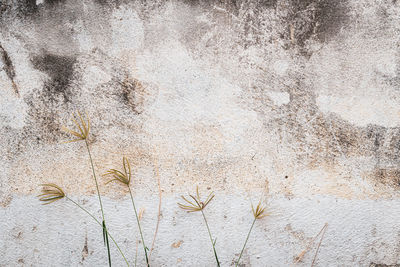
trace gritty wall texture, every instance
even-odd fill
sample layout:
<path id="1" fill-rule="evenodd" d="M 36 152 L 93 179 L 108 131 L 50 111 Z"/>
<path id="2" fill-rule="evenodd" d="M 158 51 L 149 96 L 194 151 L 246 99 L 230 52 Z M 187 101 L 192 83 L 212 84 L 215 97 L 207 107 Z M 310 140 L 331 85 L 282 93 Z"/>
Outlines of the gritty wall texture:
<path id="1" fill-rule="evenodd" d="M 65 200 L 43 207 L 36 198 L 39 183 L 52 182 L 61 185 L 70 196 L 100 217 L 88 156 L 83 143 L 63 143 L 69 137 L 60 130 L 63 125 L 71 127 L 71 114 L 76 110 L 86 110 L 92 121 L 90 144 L 97 173 L 120 166 L 122 155 L 130 159 L 134 173 L 133 190 L 138 206 L 144 209 L 143 223 L 146 242 L 150 246 L 156 225 L 159 199 L 158 180 L 163 191 L 159 230 L 152 256 L 152 266 L 211 266 L 215 264 L 207 233 L 199 213 L 187 214 L 175 205 L 181 194 L 194 190 L 197 184 L 204 194 L 215 190 L 216 197 L 206 209 L 212 231 L 217 238 L 216 246 L 223 266 L 232 266 L 239 253 L 252 219 L 249 204 L 264 196 L 273 215 L 257 222 L 242 259 L 242 266 L 293 266 L 293 261 L 327 222 L 328 226 L 315 263 L 316 266 L 398 266 L 400 262 L 400 15 L 400 1 L 347 0 L 189 1 L 36 0 L 0 0 L 0 266 L 105 266 L 107 262 L 100 228 L 85 214 Z M 127 192 L 118 184 L 105 185 L 106 179 L 100 178 L 100 185 L 110 229 L 133 264 L 138 235 Z M 296 266 L 310 266 L 315 250 L 315 245 Z M 124 264 L 114 247 L 111 253 L 115 267 Z M 139 245 L 139 263 L 143 266 L 144 258 Z"/>

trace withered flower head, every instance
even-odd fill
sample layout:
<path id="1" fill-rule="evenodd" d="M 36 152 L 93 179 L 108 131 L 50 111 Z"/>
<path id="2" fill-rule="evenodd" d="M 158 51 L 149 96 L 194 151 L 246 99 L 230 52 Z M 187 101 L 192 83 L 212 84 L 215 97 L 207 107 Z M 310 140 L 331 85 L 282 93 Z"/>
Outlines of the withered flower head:
<path id="1" fill-rule="evenodd" d="M 260 219 L 269 215 L 271 214 L 267 213 L 266 212 L 266 207 L 265 207 L 261 204 L 261 200 L 260 200 L 255 210 L 252 203 L 251 205 L 253 214 L 253 215 L 255 219 Z"/>
<path id="2" fill-rule="evenodd" d="M 202 201 L 200 196 L 198 186 L 196 188 L 196 196 L 189 194 L 190 198 L 194 199 L 193 200 L 193 202 L 189 200 L 183 196 L 182 197 L 181 195 L 182 199 L 187 203 L 185 204 L 178 203 L 179 207 L 188 212 L 195 212 L 203 210 L 210 202 L 214 197 L 215 196 L 213 192 L 210 193 L 204 202 Z"/>
<path id="3" fill-rule="evenodd" d="M 62 130 L 76 137 L 76 138 L 69 141 L 67 142 L 74 142 L 78 141 L 85 140 L 88 138 L 90 129 L 90 120 L 87 114 L 86 113 L 87 121 L 86 123 L 83 117 L 79 111 L 76 111 L 77 114 L 78 120 L 74 114 L 72 118 L 73 119 L 71 119 L 77 127 L 77 131 L 71 130 L 63 126 Z"/>
<path id="4" fill-rule="evenodd" d="M 104 175 L 105 176 L 111 176 L 114 178 L 113 179 L 107 182 L 107 184 L 113 181 L 118 181 L 128 186 L 129 186 L 131 178 L 131 169 L 130 164 L 127 158 L 125 157 L 123 157 L 123 171 L 120 171 L 115 169 L 111 169 L 107 171 Z"/>
<path id="5" fill-rule="evenodd" d="M 42 190 L 42 194 L 38 195 L 39 199 L 39 200 L 45 202 L 42 204 L 46 205 L 51 203 L 57 200 L 61 199 L 65 197 L 65 193 L 64 192 L 60 187 L 55 184 L 51 183 L 47 184 L 42 184 L 39 186 L 43 186 Z"/>

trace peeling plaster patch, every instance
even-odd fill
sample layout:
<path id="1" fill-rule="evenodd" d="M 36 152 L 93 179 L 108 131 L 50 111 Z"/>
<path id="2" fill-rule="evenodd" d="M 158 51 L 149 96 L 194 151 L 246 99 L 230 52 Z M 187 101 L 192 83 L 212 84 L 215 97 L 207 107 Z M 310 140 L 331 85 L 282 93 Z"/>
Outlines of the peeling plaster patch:
<path id="1" fill-rule="evenodd" d="M 8 126 L 14 129 L 22 129 L 25 125 L 25 116 L 27 109 L 27 105 L 22 101 L 17 99 L 13 96 L 11 96 L 5 92 L 4 93 L 4 87 L 0 91 L 0 127 Z"/>
<path id="2" fill-rule="evenodd" d="M 2 34 L 0 32 L 0 38 L 7 49 L 8 54 L 12 57 L 14 63 L 18 62 L 19 63 L 14 65 L 15 73 L 14 81 L 18 84 L 19 93 L 22 98 L 34 90 L 41 87 L 43 83 L 44 74 L 34 68 L 31 63 L 31 54 L 30 50 L 25 43 L 12 35 Z M 3 78 L 1 78 L 2 88 L 8 87 L 13 84 L 7 85 L 3 84 L 7 81 Z M 0 71 L 1 74 L 5 71 Z M 12 88 L 7 90 L 13 90 Z"/>
<path id="3" fill-rule="evenodd" d="M 74 28 L 75 28 L 77 32 L 74 39 L 78 42 L 79 51 L 82 53 L 88 53 L 96 47 L 96 46 L 93 42 L 91 34 L 88 31 L 84 21 L 83 20 L 79 20 L 75 23 Z"/>
<path id="4" fill-rule="evenodd" d="M 111 81 L 112 77 L 111 75 L 102 69 L 98 66 L 91 65 L 93 66 L 88 66 L 85 70 L 83 74 L 82 81 L 82 85 L 86 87 L 96 88 L 96 87 L 100 85 L 108 82 Z"/>
<path id="5" fill-rule="evenodd" d="M 145 81 L 147 80 L 155 82 L 160 88 L 160 94 L 153 108 L 157 108 L 155 112 L 159 119 L 187 122 L 199 120 L 209 120 L 213 121 L 226 120 L 231 121 L 232 117 L 239 113 L 235 108 L 237 108 L 234 103 L 235 96 L 239 95 L 241 89 L 235 86 L 216 73 L 209 69 L 207 62 L 203 62 L 192 57 L 181 43 L 177 42 L 171 42 L 163 45 L 158 51 L 152 51 L 153 55 L 147 53 L 138 58 L 138 62 L 139 76 Z M 232 112 L 228 118 L 223 116 L 227 112 Z M 152 66 L 147 66 L 148 62 L 152 62 Z"/>
<path id="6" fill-rule="evenodd" d="M 378 94 L 375 98 L 371 97 L 352 96 L 354 97 L 340 97 L 324 95 L 319 95 L 316 100 L 318 107 L 325 113 L 333 112 L 339 115 L 344 119 L 358 126 L 364 127 L 370 124 L 374 124 L 386 127 L 395 127 L 400 125 L 400 103 L 386 97 L 380 97 Z"/>
<path id="7" fill-rule="evenodd" d="M 286 104 L 288 104 L 290 100 L 290 96 L 289 93 L 285 92 L 279 92 L 271 91 L 267 91 L 266 93 L 271 100 L 272 100 L 275 105 L 280 106 Z"/>
<path id="8" fill-rule="evenodd" d="M 144 38 L 143 22 L 139 18 L 136 12 L 131 8 L 122 6 L 119 8 L 114 10 L 111 17 L 112 43 L 111 50 L 111 54 L 115 56 L 121 57 L 127 53 L 135 53 L 137 49 L 141 46 Z"/>
<path id="9" fill-rule="evenodd" d="M 10 127 L 14 129 L 20 129 L 24 127 L 25 123 L 25 118 L 27 109 L 27 105 L 21 98 L 17 98 L 13 90 L 13 88 L 7 76 L 4 71 L 0 71 L 0 127 Z"/>
<path id="10" fill-rule="evenodd" d="M 289 67 L 289 62 L 285 60 L 278 60 L 273 64 L 273 68 L 276 73 L 281 76 L 285 75 L 286 74 Z"/>
<path id="11" fill-rule="evenodd" d="M 151 107 L 152 116 L 145 124 L 147 131 L 153 135 L 157 132 L 167 140 L 163 145 L 168 145 L 170 153 L 177 153 L 175 147 L 181 147 L 180 153 L 188 152 L 190 156 L 192 151 L 192 144 L 200 141 L 195 139 L 199 137 L 197 131 L 193 132 L 192 130 L 204 127 L 200 132 L 216 131 L 215 137 L 221 145 L 227 145 L 226 149 L 237 149 L 237 142 L 245 141 L 240 136 L 252 125 L 258 125 L 255 112 L 243 109 L 236 101 L 242 89 L 229 82 L 216 71 L 209 70 L 209 62 L 194 59 L 180 42 L 168 42 L 159 47 L 150 54 L 147 52 L 137 58 L 138 74 L 141 80 L 155 83 L 160 88 L 158 97 Z"/>
<path id="12" fill-rule="evenodd" d="M 340 176 L 340 174 L 336 172 L 332 169 L 326 170 L 319 168 L 320 169 L 308 170 L 294 174 L 296 175 L 292 178 L 286 178 L 292 182 L 290 187 L 292 188 L 290 192 L 296 195 L 309 195 L 311 194 L 328 195 L 330 194 L 337 195 L 343 198 L 352 198 L 359 191 L 364 191 L 364 186 L 359 185 L 358 191 L 353 191 L 353 185 L 347 180 Z"/>
<path id="13" fill-rule="evenodd" d="M 369 123 L 388 127 L 398 126 L 400 121 L 400 99 L 397 86 L 395 81 L 398 80 L 398 37 L 392 38 L 390 32 L 396 30 L 393 25 L 386 31 L 374 28 L 375 23 L 368 26 L 361 24 L 363 28 L 350 29 L 342 40 L 333 41 L 311 57 L 308 68 L 313 78 L 313 83 L 316 89 L 317 104 L 323 112 L 333 112 L 357 126 L 366 127 Z"/>

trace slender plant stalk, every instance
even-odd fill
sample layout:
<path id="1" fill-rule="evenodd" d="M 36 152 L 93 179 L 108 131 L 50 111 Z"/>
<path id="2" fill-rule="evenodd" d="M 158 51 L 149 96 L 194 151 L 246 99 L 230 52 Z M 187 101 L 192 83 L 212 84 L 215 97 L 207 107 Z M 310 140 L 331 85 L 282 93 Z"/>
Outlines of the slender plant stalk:
<path id="1" fill-rule="evenodd" d="M 313 267 L 317 257 L 318 251 L 319 253 L 320 246 L 324 237 L 324 235 L 326 231 L 326 229 L 328 225 L 328 223 L 325 223 L 325 224 L 322 231 L 323 231 L 321 237 L 320 241 L 317 247 L 317 249 L 314 256 L 313 260 L 311 264 L 311 267 Z"/>
<path id="2" fill-rule="evenodd" d="M 154 164 L 155 165 L 157 181 L 159 194 L 159 202 L 158 209 L 157 222 L 153 238 L 151 248 L 149 254 L 149 263 L 151 262 L 151 258 L 155 243 L 159 227 L 160 220 L 161 218 L 161 213 L 162 197 L 162 193 L 160 179 L 159 173 L 158 162 L 157 158 L 156 157 Z"/>
<path id="3" fill-rule="evenodd" d="M 86 213 L 92 218 L 102 227 L 102 223 L 93 216 L 92 214 L 79 204 L 78 203 L 67 196 L 64 197 L 67 199 L 77 206 Z M 109 232 L 108 233 L 108 234 L 116 246 L 124 260 L 128 267 L 129 267 L 129 264 L 124 254 L 115 240 Z"/>
<path id="4" fill-rule="evenodd" d="M 211 233 L 207 220 L 203 211 L 203 209 L 201 209 L 201 212 L 205 222 L 212 245 L 214 254 L 217 264 L 218 267 L 220 267 L 220 262 L 219 262 L 215 247 L 215 242 L 212 237 Z"/>
<path id="5" fill-rule="evenodd" d="M 87 139 L 85 139 L 85 142 L 86 146 L 89 156 L 92 170 L 94 179 L 95 181 L 98 197 L 101 209 L 102 216 L 103 234 L 103 238 L 105 243 L 106 243 L 108 255 L 109 266 L 111 267 L 111 256 L 109 244 L 108 239 L 108 233 L 105 221 L 104 211 L 103 207 L 100 193 L 97 178 L 95 172 L 93 161 L 90 150 L 89 145 Z"/>
<path id="6" fill-rule="evenodd" d="M 253 222 L 252 223 L 251 227 L 246 238 L 245 242 L 241 251 L 238 259 L 235 265 L 237 267 L 239 263 L 241 258 L 246 245 L 250 236 L 252 230 L 257 218 L 254 218 Z"/>
<path id="7" fill-rule="evenodd" d="M 98 197 L 101 209 L 102 214 L 102 218 L 104 221 L 104 214 L 102 202 L 97 179 L 94 168 L 94 166 L 90 150 L 89 145 L 86 139 L 85 138 L 85 142 L 87 150 L 89 155 L 92 171 L 95 182 L 98 195 Z"/>
<path id="8" fill-rule="evenodd" d="M 147 250 L 144 240 L 140 224 L 139 219 L 136 208 L 133 197 L 130 186 L 128 184 L 128 187 L 130 195 L 134 210 L 140 234 L 143 246 L 144 251 L 145 253 L 146 263 L 148 267 L 150 266 L 149 263 L 148 257 Z"/>
<path id="9" fill-rule="evenodd" d="M 139 240 L 136 240 L 136 245 L 135 260 L 135 267 L 137 266 L 137 262 L 138 250 L 138 244 Z"/>
<path id="10" fill-rule="evenodd" d="M 313 238 L 309 243 L 305 249 L 296 257 L 296 261 L 294 261 L 294 264 L 296 264 L 302 260 L 304 256 L 311 248 L 314 242 L 318 237 L 320 234 L 324 232 L 328 224 L 326 222 L 325 224 L 321 229 L 317 235 L 313 237 Z"/>

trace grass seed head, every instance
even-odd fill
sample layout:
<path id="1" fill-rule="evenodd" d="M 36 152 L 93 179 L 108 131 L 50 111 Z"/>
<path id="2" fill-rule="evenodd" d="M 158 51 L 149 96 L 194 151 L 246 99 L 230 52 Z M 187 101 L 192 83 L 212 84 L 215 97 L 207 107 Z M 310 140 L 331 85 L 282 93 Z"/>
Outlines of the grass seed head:
<path id="1" fill-rule="evenodd" d="M 254 208 L 253 204 L 251 204 L 253 215 L 255 219 L 260 219 L 269 215 L 271 215 L 270 214 L 266 212 L 266 207 L 262 205 L 261 201 L 261 199 L 255 209 Z"/>
<path id="2" fill-rule="evenodd" d="M 90 120 L 87 114 L 86 115 L 87 121 L 85 121 L 85 120 L 79 111 L 77 111 L 75 116 L 74 114 L 72 118 L 73 119 L 71 119 L 77 127 L 77 131 L 71 130 L 64 126 L 62 128 L 63 131 L 70 134 L 76 138 L 73 139 L 66 142 L 74 142 L 88 139 L 90 128 Z"/>
<path id="3" fill-rule="evenodd" d="M 123 157 L 123 170 L 121 171 L 115 169 L 111 169 L 107 171 L 104 175 L 105 176 L 110 176 L 114 179 L 109 180 L 107 183 L 107 184 L 114 181 L 120 182 L 128 186 L 130 185 L 131 177 L 131 169 L 130 164 L 127 158 L 125 157 Z"/>
<path id="4" fill-rule="evenodd" d="M 183 196 L 180 197 L 187 203 L 184 204 L 178 203 L 178 206 L 182 209 L 187 211 L 188 212 L 193 212 L 202 211 L 211 201 L 214 197 L 215 196 L 213 192 L 211 192 L 205 200 L 206 201 L 201 201 L 201 198 L 199 192 L 198 185 L 196 188 L 196 196 L 189 194 L 189 197 L 194 201 L 192 201 L 187 198 Z"/>
<path id="5" fill-rule="evenodd" d="M 38 195 L 40 201 L 45 202 L 42 204 L 46 205 L 51 203 L 57 200 L 61 199 L 65 197 L 65 194 L 61 187 L 57 186 L 58 185 L 51 183 L 47 183 L 49 184 L 41 184 L 42 188 L 42 194 Z"/>

